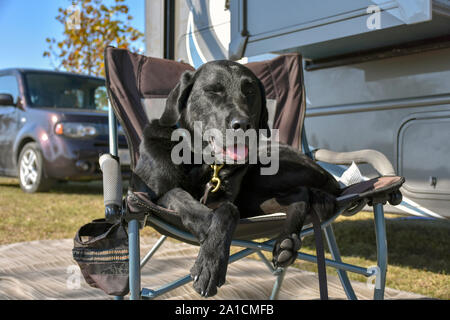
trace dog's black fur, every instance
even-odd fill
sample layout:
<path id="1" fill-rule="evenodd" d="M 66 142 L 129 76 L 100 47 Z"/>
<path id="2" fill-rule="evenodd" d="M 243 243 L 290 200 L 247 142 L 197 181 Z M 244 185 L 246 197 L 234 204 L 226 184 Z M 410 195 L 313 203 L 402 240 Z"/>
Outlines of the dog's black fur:
<path id="1" fill-rule="evenodd" d="M 152 199 L 160 205 L 178 212 L 184 225 L 200 241 L 200 250 L 196 261 L 191 270 L 195 290 L 203 296 L 212 296 L 225 281 L 231 241 L 234 232 L 240 218 L 283 211 L 287 216 L 285 226 L 274 247 L 273 262 L 275 266 L 286 267 L 294 262 L 301 243 L 298 234 L 304 224 L 309 222 L 308 215 L 314 209 L 323 220 L 335 212 L 335 197 L 341 192 L 337 180 L 306 156 L 286 145 L 279 145 L 279 171 L 274 175 L 260 175 L 260 164 L 245 164 L 225 165 L 219 174 L 222 181 L 221 190 L 208 196 L 208 207 L 199 202 L 213 173 L 209 165 L 180 164 L 176 166 L 171 159 L 171 150 L 178 142 L 171 141 L 172 131 L 176 128 L 183 128 L 194 134 L 193 121 L 202 121 L 204 130 L 216 127 L 224 133 L 226 129 L 268 129 L 268 115 L 263 85 L 250 70 L 240 64 L 229 61 L 216 61 L 205 64 L 195 72 L 187 71 L 183 74 L 177 86 L 169 95 L 164 113 L 159 120 L 151 121 L 144 131 L 144 138 L 140 148 L 140 157 L 134 173 L 150 188 Z"/>

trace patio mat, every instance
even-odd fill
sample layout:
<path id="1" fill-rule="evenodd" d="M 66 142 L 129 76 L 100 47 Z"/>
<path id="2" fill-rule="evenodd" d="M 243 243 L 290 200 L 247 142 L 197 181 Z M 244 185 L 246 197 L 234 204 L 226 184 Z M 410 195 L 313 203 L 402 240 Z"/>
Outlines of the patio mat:
<path id="1" fill-rule="evenodd" d="M 45 240 L 10 244 L 0 246 L 0 299 L 110 299 L 111 297 L 104 294 L 101 290 L 89 287 L 84 281 L 71 253 L 73 242 L 71 238 L 61 240 Z M 221 287 L 217 295 L 212 299 L 267 299 L 270 295 L 275 278 L 262 262 L 249 258 L 245 258 L 229 265 L 226 284 Z M 143 269 L 142 276 L 142 282 L 145 287 L 155 289 L 167 282 L 181 276 L 185 276 L 193 263 L 198 251 L 197 247 L 174 241 L 166 241 L 160 249 Z M 319 295 L 317 274 L 289 267 L 278 299 L 318 299 Z M 202 299 L 192 288 L 191 282 L 171 292 L 159 297 L 158 299 Z M 328 275 L 328 282 L 330 299 L 346 299 L 345 294 L 337 277 Z M 385 299 L 422 299 L 427 297 L 419 295 L 387 288 L 385 294 Z M 372 299 L 372 290 L 366 283 L 352 282 L 358 299 Z M 141 240 L 141 257 L 152 247 L 157 238 L 144 237 Z"/>

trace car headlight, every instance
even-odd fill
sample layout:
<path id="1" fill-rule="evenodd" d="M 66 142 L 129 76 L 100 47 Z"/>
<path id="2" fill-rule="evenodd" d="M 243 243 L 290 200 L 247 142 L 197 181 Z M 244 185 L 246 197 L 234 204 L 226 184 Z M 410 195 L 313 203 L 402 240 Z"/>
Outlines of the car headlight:
<path id="1" fill-rule="evenodd" d="M 72 138 L 91 138 L 96 136 L 101 133 L 102 128 L 98 125 L 93 123 L 84 123 L 66 122 L 62 122 L 55 125 L 55 134 L 59 135 L 63 135 Z"/>

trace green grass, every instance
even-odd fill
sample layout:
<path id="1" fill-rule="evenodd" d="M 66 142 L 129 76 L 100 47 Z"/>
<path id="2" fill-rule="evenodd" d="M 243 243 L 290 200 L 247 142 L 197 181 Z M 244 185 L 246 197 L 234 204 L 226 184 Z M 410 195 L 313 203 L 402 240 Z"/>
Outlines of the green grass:
<path id="1" fill-rule="evenodd" d="M 104 217 L 102 181 L 57 183 L 49 192 L 30 194 L 24 193 L 20 188 L 17 179 L 9 178 L 0 178 L 0 244 L 46 239 L 73 238 L 79 227 L 95 219 Z M 154 232 L 150 228 L 146 228 L 142 234 L 148 235 Z"/>
<path id="2" fill-rule="evenodd" d="M 79 183 L 74 182 L 58 184 L 48 193 L 26 194 L 22 192 L 16 179 L 0 178 L 0 244 L 46 239 L 72 238 L 80 226 L 103 216 L 102 186 L 101 182 Z M 398 216 L 388 214 L 386 222 L 389 254 L 388 261 L 387 286 L 395 289 L 413 292 L 440 299 L 450 299 L 450 223 L 446 221 L 408 220 L 398 220 Z M 366 267 L 376 265 L 375 235 L 371 213 L 364 212 L 352 217 L 339 217 L 333 226 L 344 262 L 355 264 Z M 302 252 L 314 254 L 314 237 L 309 237 L 303 240 Z M 295 264 L 301 269 L 317 272 L 315 264 L 301 261 Z M 366 281 L 365 277 L 349 273 L 351 280 Z M 144 236 L 157 234 L 150 228 L 145 228 L 142 233 Z M 331 274 L 337 274 L 330 268 L 326 270 Z"/>

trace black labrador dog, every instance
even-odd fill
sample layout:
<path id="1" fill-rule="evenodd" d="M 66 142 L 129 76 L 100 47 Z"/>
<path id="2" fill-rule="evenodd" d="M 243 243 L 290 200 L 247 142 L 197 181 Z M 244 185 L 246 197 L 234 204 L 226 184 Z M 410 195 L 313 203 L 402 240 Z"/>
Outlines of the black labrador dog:
<path id="1" fill-rule="evenodd" d="M 135 173 L 147 186 L 152 199 L 160 205 L 178 212 L 184 225 L 199 241 L 200 249 L 195 263 L 191 270 L 195 290 L 203 296 L 213 296 L 225 280 L 232 237 L 240 218 L 278 212 L 286 212 L 286 222 L 273 250 L 273 262 L 275 266 L 286 267 L 294 262 L 301 243 L 298 235 L 304 224 L 309 222 L 309 215 L 313 209 L 324 220 L 335 212 L 335 198 L 340 192 L 339 184 L 332 176 L 306 156 L 291 147 L 279 144 L 278 149 L 279 169 L 274 175 L 261 175 L 262 164 L 248 164 L 248 145 L 238 145 L 212 139 L 202 140 L 202 148 L 210 147 L 214 154 L 242 162 L 235 164 L 226 163 L 217 175 L 221 182 L 217 192 L 208 192 L 213 171 L 209 164 L 191 162 L 174 164 L 172 151 L 178 142 L 170 139 L 174 130 L 183 129 L 192 135 L 202 134 L 209 129 L 216 129 L 226 137 L 226 130 L 239 130 L 243 131 L 264 129 L 268 137 L 268 115 L 264 90 L 261 82 L 248 68 L 231 61 L 215 61 L 204 64 L 195 72 L 187 71 L 183 73 L 178 84 L 169 95 L 164 112 L 159 120 L 154 120 L 144 129 L 144 138 L 140 148 L 140 158 L 136 166 Z M 187 156 L 191 160 L 196 157 L 193 149 Z M 200 202 L 206 190 L 207 201 Z M 196 121 L 202 124 L 201 130 L 195 126 Z"/>

